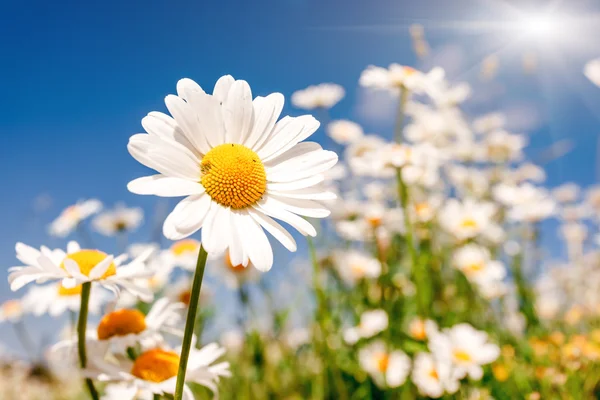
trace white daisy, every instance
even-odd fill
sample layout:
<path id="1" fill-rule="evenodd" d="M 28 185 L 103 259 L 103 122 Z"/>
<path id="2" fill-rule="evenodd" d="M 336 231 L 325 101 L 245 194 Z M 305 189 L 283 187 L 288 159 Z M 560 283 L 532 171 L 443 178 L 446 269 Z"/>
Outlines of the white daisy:
<path id="1" fill-rule="evenodd" d="M 361 314 L 359 324 L 356 326 L 345 330 L 343 334 L 346 342 L 350 344 L 353 344 L 364 338 L 370 338 L 387 329 L 388 325 L 388 314 L 383 310 L 380 309 L 376 310 L 367 311 Z"/>
<path id="2" fill-rule="evenodd" d="M 585 65 L 584 72 L 585 75 L 591 82 L 600 87 L 600 57 L 599 59 L 595 59 L 591 61 L 590 61 Z"/>
<path id="3" fill-rule="evenodd" d="M 463 203 L 455 199 L 449 199 L 441 210 L 438 217 L 441 226 L 459 240 L 463 240 L 473 238 L 479 235 L 493 234 L 493 231 L 499 228 L 492 219 L 497 210 L 496 205 L 489 202 L 478 202 L 473 199 L 465 199 Z"/>
<path id="4" fill-rule="evenodd" d="M 387 69 L 371 65 L 366 68 L 361 74 L 359 81 L 360 85 L 368 88 L 388 90 L 396 93 L 403 87 L 413 91 L 421 91 L 424 77 L 423 73 L 411 67 L 401 65 L 393 63 Z"/>
<path id="5" fill-rule="evenodd" d="M 299 143 L 315 132 L 319 124 L 312 116 L 286 117 L 277 122 L 284 100 L 279 92 L 253 101 L 249 85 L 244 81 L 225 76 L 218 80 L 212 95 L 208 95 L 194 82 L 188 79 L 180 80 L 177 86 L 179 96 L 169 95 L 165 101 L 174 118 L 153 111 L 141 122 L 149 133 L 135 135 L 130 140 L 128 148 L 133 157 L 143 164 L 161 173 L 137 179 L 128 184 L 130 191 L 139 194 L 150 194 L 167 197 L 187 196 L 165 220 L 163 232 L 169 238 L 175 240 L 185 238 L 202 228 L 202 243 L 207 252 L 214 255 L 221 254 L 228 248 L 233 264 L 247 265 L 251 262 L 258 270 L 269 271 L 273 262 L 272 248 L 262 228 L 269 232 L 290 251 L 296 251 L 296 243 L 290 234 L 270 217 L 278 218 L 289 224 L 305 235 L 316 236 L 315 228 L 301 216 L 324 219 L 330 212 L 317 201 L 335 198 L 335 194 L 322 190 L 323 173 L 337 163 L 337 155 L 312 142 Z"/>
<path id="6" fill-rule="evenodd" d="M 529 183 L 525 183 L 517 186 L 502 184 L 496 186 L 493 191 L 494 198 L 501 203 L 509 207 L 507 215 L 508 219 L 516 221 L 525 221 L 533 223 L 538 222 L 555 214 L 557 209 L 557 204 L 545 188 L 538 187 L 534 186 Z"/>
<path id="7" fill-rule="evenodd" d="M 304 89 L 294 92 L 291 97 L 291 102 L 295 107 L 308 110 L 319 108 L 329 109 L 338 103 L 345 96 L 345 91 L 343 87 L 339 85 L 331 83 L 324 83 L 317 85 L 312 85 Z"/>
<path id="8" fill-rule="evenodd" d="M 453 259 L 453 266 L 462 272 L 467 278 L 485 292 L 491 286 L 497 286 L 494 284 L 502 282 L 506 275 L 506 270 L 504 266 L 501 262 L 491 259 L 491 253 L 487 248 L 473 243 L 469 243 L 459 248 L 454 252 Z"/>
<path id="9" fill-rule="evenodd" d="M 39 316 L 48 313 L 51 317 L 56 317 L 68 311 L 76 313 L 80 311 L 82 285 L 78 285 L 72 288 L 66 288 L 59 282 L 41 286 L 32 286 L 23 298 L 24 303 L 27 308 L 31 310 L 32 314 Z M 88 308 L 90 314 L 98 314 L 102 306 L 107 303 L 110 299 L 106 291 L 93 290 L 90 295 Z"/>
<path id="10" fill-rule="evenodd" d="M 49 230 L 51 235 L 61 237 L 65 237 L 72 233 L 80 223 L 89 217 L 99 212 L 102 208 L 102 204 L 99 200 L 93 199 L 79 201 L 77 204 L 67 207 L 50 225 Z"/>
<path id="11" fill-rule="evenodd" d="M 123 357 L 117 358 L 114 363 L 104 362 L 98 362 L 97 370 L 91 371 L 99 380 L 109 382 L 118 382 L 125 386 L 136 389 L 130 391 L 133 397 L 123 397 L 119 400 L 135 399 L 135 395 L 141 391 L 161 395 L 174 395 L 179 363 L 180 349 L 153 348 L 145 351 L 134 360 Z M 199 384 L 208 388 L 215 393 L 219 392 L 217 385 L 221 377 L 230 377 L 229 363 L 225 362 L 214 364 L 214 362 L 224 354 L 225 350 L 213 342 L 199 350 L 192 346 L 189 356 L 186 382 Z M 191 400 L 195 398 L 190 388 L 185 385 L 182 399 Z M 127 393 L 123 389 L 120 393 Z"/>
<path id="12" fill-rule="evenodd" d="M 482 365 L 490 364 L 497 359 L 500 354 L 500 350 L 498 346 L 488 342 L 488 337 L 487 333 L 477 330 L 470 325 L 465 323 L 461 323 L 439 333 L 432 335 L 429 340 L 429 348 L 436 358 L 442 360 L 452 360 L 456 372 L 455 376 L 461 379 L 468 375 L 471 379 L 480 380 L 483 375 Z"/>
<path id="13" fill-rule="evenodd" d="M 128 208 L 122 204 L 118 204 L 113 210 L 108 210 L 103 212 L 94 218 L 92 222 L 93 227 L 100 233 L 106 236 L 112 236 L 127 231 L 133 231 L 139 227 L 143 220 L 143 211 L 140 207 Z"/>
<path id="14" fill-rule="evenodd" d="M 426 320 L 416 317 L 410 321 L 408 328 L 409 334 L 413 339 L 420 341 L 425 341 L 430 334 L 437 332 L 437 326 L 435 322 L 431 320 Z"/>
<path id="15" fill-rule="evenodd" d="M 346 120 L 337 120 L 333 121 L 327 125 L 327 133 L 336 143 L 344 145 L 352 143 L 356 141 L 361 138 L 364 134 L 362 127 L 356 123 Z"/>
<path id="16" fill-rule="evenodd" d="M 15 291 L 34 281 L 39 284 L 52 280 L 60 280 L 63 287 L 70 289 L 86 282 L 95 282 L 119 295 L 120 287 L 128 291 L 146 301 L 151 301 L 153 295 L 152 291 L 147 288 L 139 286 L 134 283 L 136 279 L 147 277 L 152 271 L 147 270 L 144 263 L 151 254 L 150 249 L 126 265 L 122 265 L 127 258 L 126 254 L 116 258 L 98 250 L 81 249 L 76 242 L 69 242 L 66 253 L 59 249 L 52 251 L 43 246 L 39 251 L 22 243 L 16 243 L 17 258 L 26 265 L 9 268 L 8 280 L 12 290 Z"/>
<path id="17" fill-rule="evenodd" d="M 334 264 L 340 276 L 347 284 L 352 286 L 364 279 L 373 279 L 379 277 L 381 273 L 381 263 L 375 258 L 366 253 L 355 250 L 346 250 L 336 252 L 334 256 Z"/>
<path id="18" fill-rule="evenodd" d="M 452 394 L 459 390 L 460 383 L 450 360 L 446 359 L 437 359 L 432 354 L 426 353 L 418 353 L 415 358 L 412 374 L 412 381 L 417 387 L 421 395 L 433 398 L 440 398 L 445 393 Z"/>
<path id="19" fill-rule="evenodd" d="M 128 348 L 135 348 L 136 344 L 141 344 L 143 348 L 155 347 L 163 343 L 163 333 L 183 336 L 182 332 L 175 328 L 181 321 L 181 311 L 185 306 L 181 303 L 173 303 L 167 298 L 160 298 L 152 307 L 146 316 L 137 309 L 123 309 L 109 310 L 101 319 L 97 327 L 97 340 L 104 344 L 115 354 L 125 353 Z"/>
<path id="20" fill-rule="evenodd" d="M 0 305 L 0 323 L 7 321 L 13 323 L 17 322 L 21 319 L 25 312 L 24 303 L 19 299 L 12 299 L 6 301 Z"/>
<path id="21" fill-rule="evenodd" d="M 182 276 L 174 282 L 168 285 L 163 295 L 172 302 L 176 302 L 183 303 L 186 307 L 189 306 L 191 295 L 192 281 L 189 276 Z M 209 285 L 203 283 L 200 294 L 199 303 L 203 306 L 207 305 L 211 298 L 213 293 Z"/>
<path id="22" fill-rule="evenodd" d="M 404 384 L 410 371 L 410 358 L 403 352 L 399 350 L 389 351 L 383 341 L 375 341 L 360 349 L 358 355 L 360 367 L 367 372 L 373 379 L 378 386 L 394 388 Z"/>
<path id="23" fill-rule="evenodd" d="M 200 248 L 200 241 L 189 238 L 175 242 L 164 254 L 165 259 L 173 266 L 182 268 L 189 271 L 193 271 L 195 269 L 198 255 Z"/>

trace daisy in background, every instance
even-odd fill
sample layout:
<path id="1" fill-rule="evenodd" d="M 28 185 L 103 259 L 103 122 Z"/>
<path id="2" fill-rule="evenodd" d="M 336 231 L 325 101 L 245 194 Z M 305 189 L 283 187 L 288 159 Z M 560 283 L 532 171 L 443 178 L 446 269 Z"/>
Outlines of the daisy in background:
<path id="1" fill-rule="evenodd" d="M 181 276 L 174 282 L 168 285 L 164 292 L 164 296 L 172 302 L 176 302 L 184 304 L 186 307 L 189 306 L 191 296 L 192 280 L 189 276 Z M 209 285 L 203 284 L 201 290 L 199 302 L 203 306 L 209 303 L 213 294 L 213 292 Z"/>
<path id="2" fill-rule="evenodd" d="M 529 183 L 525 183 L 519 186 L 503 184 L 496 185 L 493 190 L 493 195 L 496 200 L 508 207 L 507 217 L 511 220 L 516 221 L 524 221 L 534 223 L 545 219 L 555 214 L 557 210 L 557 205 L 555 201 L 545 188 L 537 187 Z"/>
<path id="3" fill-rule="evenodd" d="M 425 341 L 429 335 L 436 333 L 438 329 L 436 323 L 431 320 L 425 320 L 421 318 L 415 317 L 410 322 L 408 327 L 409 335 L 414 339 L 420 341 Z"/>
<path id="4" fill-rule="evenodd" d="M 355 142 L 359 139 L 364 136 L 364 133 L 362 127 L 356 123 L 346 120 L 338 120 L 330 122 L 327 126 L 327 133 L 335 142 L 339 144 L 344 145 L 350 144 Z"/>
<path id="5" fill-rule="evenodd" d="M 132 156 L 147 167 L 157 170 L 159 174 L 136 179 L 127 186 L 132 193 L 170 197 L 186 196 L 166 219 L 163 229 L 165 236 L 173 240 L 180 240 L 202 229 L 202 245 L 210 255 L 223 254 L 227 248 L 233 265 L 247 265 L 251 262 L 258 270 L 268 271 L 273 265 L 273 252 L 263 228 L 291 251 L 297 250 L 295 240 L 274 218 L 280 219 L 295 228 L 304 235 L 316 236 L 316 229 L 303 217 L 325 218 L 331 213 L 318 202 L 334 198 L 336 194 L 323 190 L 324 173 L 337 163 L 337 154 L 322 149 L 319 144 L 311 142 L 300 143 L 317 130 L 319 123 L 312 116 L 286 117 L 277 122 L 284 100 L 282 95 L 278 93 L 252 100 L 252 93 L 247 82 L 224 75 L 216 84 L 212 95 L 207 94 L 194 82 L 188 79 L 179 80 L 177 87 L 178 96 L 170 95 L 164 100 L 173 117 L 157 112 L 151 113 L 141 121 L 148 134 L 134 135 L 127 146 Z"/>
<path id="6" fill-rule="evenodd" d="M 34 281 L 39 284 L 51 281 L 60 280 L 63 287 L 67 289 L 75 288 L 83 283 L 90 282 L 96 283 L 118 295 L 121 287 L 147 302 L 152 301 L 153 293 L 148 288 L 136 285 L 134 280 L 147 277 L 150 272 L 145 266 L 145 262 L 151 254 L 150 249 L 126 265 L 121 265 L 127 260 L 127 255 L 123 255 L 116 258 L 99 250 L 81 249 L 77 242 L 69 242 L 66 253 L 59 249 L 52 251 L 45 247 L 38 250 L 21 243 L 16 244 L 17 257 L 24 265 L 10 268 L 8 279 L 11 289 L 15 291 Z"/>
<path id="7" fill-rule="evenodd" d="M 450 360 L 448 359 L 438 359 L 429 353 L 418 353 L 415 358 L 411 377 L 413 382 L 417 387 L 421 395 L 433 398 L 441 398 L 445 393 L 452 394 L 457 392 L 460 386 L 460 379 L 458 378 Z"/>
<path id="8" fill-rule="evenodd" d="M 344 282 L 350 286 L 354 286 L 360 281 L 364 279 L 375 279 L 379 277 L 382 269 L 381 264 L 379 261 L 366 253 L 356 250 L 351 249 L 351 250 L 336 251 L 334 255 L 334 265 L 337 271 Z"/>
<path id="9" fill-rule="evenodd" d="M 296 91 L 292 94 L 291 101 L 294 106 L 301 109 L 310 110 L 319 108 L 330 109 L 340 101 L 345 95 L 345 91 L 343 87 L 339 85 L 331 83 L 323 83 L 318 85 L 312 85 L 304 89 Z"/>
<path id="10" fill-rule="evenodd" d="M 383 341 L 375 341 L 360 349 L 358 356 L 360 365 L 373 379 L 378 386 L 383 388 L 388 387 L 393 388 L 398 387 L 404 384 L 410 371 L 410 358 L 403 352 L 399 350 L 389 351 L 386 345 Z"/>
<path id="11" fill-rule="evenodd" d="M 361 339 L 370 338 L 378 334 L 387 329 L 389 321 L 387 313 L 383 310 L 379 309 L 377 310 L 367 311 L 361 314 L 359 324 L 354 327 L 346 329 L 343 334 L 344 340 L 349 344 L 354 344 Z"/>
<path id="12" fill-rule="evenodd" d="M 491 253 L 487 248 L 473 243 L 469 243 L 459 248 L 454 252 L 453 259 L 453 266 L 464 274 L 470 282 L 474 283 L 480 290 L 489 294 L 489 288 L 500 284 L 506 275 L 506 269 L 502 263 L 491 259 Z"/>
<path id="13" fill-rule="evenodd" d="M 213 275 L 219 279 L 230 289 L 236 289 L 250 282 L 255 282 L 259 280 L 261 275 L 260 271 L 254 268 L 251 268 L 251 262 L 247 267 L 241 264 L 235 265 L 232 262 L 228 251 L 224 254 L 211 261 L 212 265 L 215 265 L 210 270 Z"/>
<path id="14" fill-rule="evenodd" d="M 496 205 L 490 202 L 479 202 L 473 199 L 468 198 L 461 202 L 456 199 L 449 199 L 442 208 L 438 217 L 440 225 L 457 239 L 461 241 L 473 238 L 479 235 L 490 237 L 496 236 L 498 232 L 501 228 L 492 220 L 497 211 Z"/>
<path id="15" fill-rule="evenodd" d="M 495 344 L 489 343 L 487 333 L 477 330 L 467 323 L 462 323 L 430 336 L 429 342 L 429 348 L 436 359 L 443 360 L 451 360 L 455 370 L 454 376 L 461 379 L 467 376 L 475 380 L 480 380 L 483 376 L 483 372 L 482 365 L 490 364 L 498 358 L 500 354 L 500 348 Z"/>
<path id="16" fill-rule="evenodd" d="M 49 231 L 52 236 L 65 237 L 74 231 L 81 222 L 93 215 L 98 213 L 102 208 L 102 204 L 99 200 L 93 199 L 79 201 L 79 202 L 74 205 L 70 206 L 63 210 L 59 217 L 52 222 L 49 227 Z"/>
<path id="17" fill-rule="evenodd" d="M 118 357 L 111 362 L 105 361 L 97 362 L 97 368 L 87 372 L 99 380 L 119 384 L 119 400 L 135 400 L 138 393 L 148 393 L 160 395 L 173 395 L 175 391 L 176 379 L 178 370 L 180 349 L 152 348 L 144 351 L 133 360 L 125 357 Z M 217 385 L 221 377 L 230 377 L 229 363 L 225 362 L 214 364 L 226 351 L 216 343 L 212 343 L 198 350 L 193 345 L 190 352 L 186 382 L 198 384 L 207 388 L 217 394 L 218 390 Z M 183 395 L 183 400 L 194 400 L 194 395 L 190 387 L 185 385 Z"/>
<path id="18" fill-rule="evenodd" d="M 143 211 L 140 207 L 128 208 L 122 204 L 118 204 L 114 209 L 105 211 L 98 215 L 92 220 L 92 224 L 96 231 L 106 236 L 114 236 L 121 233 L 136 230 L 141 224 L 143 220 Z"/>
<path id="19" fill-rule="evenodd" d="M 197 258 L 200 247 L 200 242 L 194 239 L 187 238 L 176 242 L 164 253 L 165 261 L 168 261 L 172 266 L 181 268 L 190 271 L 194 271 L 196 266 Z"/>
<path id="20" fill-rule="evenodd" d="M 14 323 L 19 322 L 25 313 L 26 308 L 22 300 L 18 299 L 12 299 L 4 302 L 0 305 L 0 323 L 5 322 L 9 322 Z"/>
<path id="21" fill-rule="evenodd" d="M 68 311 L 75 313 L 79 312 L 81 304 L 81 297 L 82 285 L 78 285 L 72 288 L 66 288 L 60 282 L 56 282 L 40 286 L 32 286 L 23 298 L 24 303 L 31 313 L 37 316 L 48 314 L 53 317 L 57 317 Z M 90 295 L 88 307 L 91 314 L 98 314 L 102 306 L 111 300 L 106 291 L 93 290 Z"/>
<path id="22" fill-rule="evenodd" d="M 399 93 L 400 89 L 405 88 L 417 92 L 422 92 L 424 79 L 424 74 L 414 68 L 393 63 L 388 68 L 378 67 L 373 65 L 369 66 L 362 72 L 359 80 L 359 84 L 364 87 L 382 90 L 387 90 L 394 93 Z"/>

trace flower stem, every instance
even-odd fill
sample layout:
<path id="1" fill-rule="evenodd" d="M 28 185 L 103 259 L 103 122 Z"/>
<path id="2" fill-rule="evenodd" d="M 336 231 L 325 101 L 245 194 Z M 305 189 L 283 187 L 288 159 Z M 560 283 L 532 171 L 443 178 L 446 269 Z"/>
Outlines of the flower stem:
<path id="1" fill-rule="evenodd" d="M 81 369 L 85 369 L 87 364 L 86 345 L 86 335 L 88 312 L 88 307 L 91 290 L 91 282 L 86 282 L 82 284 L 81 299 L 79 318 L 77 326 L 78 332 L 78 351 Z M 90 395 L 93 400 L 98 400 L 99 398 L 98 393 L 91 379 L 86 377 L 85 382 L 88 388 Z"/>
<path id="2" fill-rule="evenodd" d="M 395 132 L 395 139 L 397 143 L 401 143 L 403 140 L 403 130 L 405 115 L 405 109 L 408 98 L 409 92 L 407 88 L 403 86 L 400 92 L 400 98 L 398 108 L 398 113 L 396 121 Z"/>
<path id="3" fill-rule="evenodd" d="M 193 334 L 201 288 L 207 257 L 207 253 L 201 245 L 199 252 L 194 276 L 186 322 L 178 371 L 174 399 L 177 400 L 182 400 L 186 372 Z"/>

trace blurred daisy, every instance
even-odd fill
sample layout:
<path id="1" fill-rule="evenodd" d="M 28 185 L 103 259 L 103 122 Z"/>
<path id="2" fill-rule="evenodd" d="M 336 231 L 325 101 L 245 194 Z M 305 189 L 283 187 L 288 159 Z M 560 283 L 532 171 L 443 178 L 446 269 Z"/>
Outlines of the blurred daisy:
<path id="1" fill-rule="evenodd" d="M 291 102 L 295 107 L 308 110 L 319 108 L 329 109 L 338 103 L 345 95 L 345 91 L 343 87 L 339 85 L 331 83 L 324 83 L 317 85 L 312 85 L 304 89 L 294 92 L 291 97 Z"/>
<path id="2" fill-rule="evenodd" d="M 193 271 L 195 269 L 198 255 L 200 248 L 200 242 L 193 239 L 183 239 L 174 243 L 166 253 L 165 256 L 174 266 L 182 268 L 189 271 Z"/>
<path id="3" fill-rule="evenodd" d="M 100 233 L 106 236 L 113 236 L 120 233 L 128 231 L 134 231 L 139 227 L 143 220 L 143 213 L 142 209 L 138 207 L 134 208 L 126 208 L 123 204 L 119 204 L 112 210 L 108 210 L 103 212 L 94 218 L 92 222 L 93 227 Z"/>
<path id="4" fill-rule="evenodd" d="M 483 376 L 483 372 L 482 365 L 490 364 L 498 358 L 500 351 L 498 346 L 488 342 L 488 336 L 485 332 L 476 330 L 470 324 L 462 323 L 431 336 L 429 340 L 429 348 L 436 358 L 442 360 L 447 359 L 452 361 L 456 372 L 455 377 L 462 379 L 468 375 L 471 379 L 480 380 Z"/>
<path id="5" fill-rule="evenodd" d="M 167 333 L 182 336 L 183 332 L 174 327 L 181 322 L 181 311 L 185 306 L 181 303 L 173 303 L 167 298 L 160 298 L 152 307 L 146 316 L 137 309 L 118 309 L 107 312 L 100 321 L 97 327 L 97 339 L 109 347 L 110 351 L 115 354 L 124 353 L 129 347 L 135 348 L 138 343 L 144 348 L 155 347 L 164 342 L 162 333 Z"/>
<path id="6" fill-rule="evenodd" d="M 410 359 L 405 353 L 399 350 L 388 351 L 385 343 L 381 341 L 375 341 L 360 349 L 358 355 L 360 367 L 367 372 L 373 379 L 378 386 L 394 388 L 404 384 L 410 371 Z"/>
<path id="7" fill-rule="evenodd" d="M 503 264 L 499 261 L 491 260 L 491 253 L 487 248 L 473 243 L 469 243 L 459 248 L 454 252 L 453 259 L 453 266 L 462 272 L 466 276 L 468 280 L 478 285 L 480 289 L 485 289 L 496 282 L 500 282 L 506 277 L 506 270 Z"/>
<path id="8" fill-rule="evenodd" d="M 568 203 L 575 202 L 578 198 L 581 192 L 580 188 L 577 184 L 573 183 L 566 183 L 559 186 L 552 190 L 552 194 L 555 199 L 560 203 Z"/>
<path id="9" fill-rule="evenodd" d="M 377 310 L 367 311 L 361 314 L 359 324 L 355 327 L 350 328 L 345 330 L 343 334 L 345 341 L 350 344 L 353 344 L 364 338 L 370 338 L 387 329 L 388 325 L 388 314 L 383 310 Z"/>
<path id="10" fill-rule="evenodd" d="M 437 332 L 437 326 L 435 322 L 431 320 L 426 320 L 416 317 L 410 321 L 408 328 L 409 334 L 413 339 L 420 341 L 425 341 L 430 334 Z"/>
<path id="11" fill-rule="evenodd" d="M 77 204 L 68 207 L 62 211 L 58 218 L 51 223 L 49 229 L 51 235 L 59 237 L 65 237 L 72 233 L 82 221 L 99 212 L 102 208 L 102 204 L 99 200 L 93 199 L 79 201 Z"/>
<path id="12" fill-rule="evenodd" d="M 505 126 L 506 122 L 506 116 L 501 113 L 491 113 L 478 118 L 473 121 L 473 129 L 478 133 L 482 133 L 482 134 L 501 129 Z"/>
<path id="13" fill-rule="evenodd" d="M 526 138 L 522 135 L 512 134 L 502 130 L 497 130 L 486 135 L 483 144 L 482 152 L 479 157 L 479 161 L 488 161 L 496 163 L 502 163 L 519 160 L 523 157 L 522 149 L 528 144 Z"/>
<path id="14" fill-rule="evenodd" d="M 388 69 L 371 65 L 366 68 L 361 74 L 359 81 L 360 85 L 366 87 L 376 89 L 383 89 L 398 93 L 401 88 L 406 88 L 413 91 L 421 89 L 424 77 L 423 73 L 411 67 L 401 65 L 394 63 L 387 68 Z"/>
<path id="15" fill-rule="evenodd" d="M 356 141 L 364 135 L 362 127 L 356 123 L 346 120 L 337 120 L 333 121 L 327 125 L 327 133 L 336 143 L 344 145 L 352 143 Z"/>
<path id="16" fill-rule="evenodd" d="M 129 394 L 133 397 L 120 397 L 119 400 L 134 400 L 138 392 L 149 393 L 160 395 L 174 395 L 179 362 L 180 349 L 172 349 L 154 348 L 143 352 L 134 360 L 122 357 L 116 359 L 116 363 L 101 362 L 98 366 L 98 379 L 107 382 L 119 382 L 121 386 L 120 395 Z M 217 385 L 221 377 L 230 377 L 229 363 L 225 362 L 215 364 L 213 363 L 225 353 L 224 349 L 214 343 L 197 350 L 194 345 L 190 351 L 186 382 L 193 383 L 206 387 L 215 393 L 219 392 Z M 188 400 L 196 398 L 188 385 L 184 387 L 183 399 Z M 128 392 L 124 391 L 126 387 L 135 389 Z"/>
<path id="17" fill-rule="evenodd" d="M 355 250 L 346 250 L 336 252 L 334 259 L 335 266 L 342 279 L 348 284 L 352 286 L 364 279 L 371 279 L 379 277 L 381 273 L 381 263 L 376 259 L 365 253 Z"/>
<path id="18" fill-rule="evenodd" d="M 585 65 L 584 72 L 585 75 L 591 82 L 600 87 L 600 57 L 599 59 L 595 59 L 589 62 Z"/>
<path id="19" fill-rule="evenodd" d="M 432 398 L 438 398 L 442 397 L 444 393 L 452 394 L 458 391 L 460 384 L 450 361 L 446 359 L 438 360 L 432 354 L 426 353 L 418 353 L 415 358 L 412 374 L 412 381 L 418 388 L 420 395 Z"/>
<path id="20" fill-rule="evenodd" d="M 449 199 L 442 208 L 439 214 L 439 221 L 441 226 L 448 232 L 454 236 L 459 240 L 463 240 L 472 238 L 482 234 L 490 234 L 499 227 L 495 224 L 492 219 L 497 210 L 495 204 L 488 202 L 478 202 L 473 199 L 467 199 L 461 202 L 455 199 Z"/>
<path id="21" fill-rule="evenodd" d="M 212 261 L 214 268 L 210 269 L 211 273 L 225 283 L 226 286 L 231 289 L 236 289 L 247 283 L 256 281 L 260 278 L 261 274 L 257 269 L 251 268 L 251 263 L 247 266 L 240 264 L 234 265 L 232 262 L 228 251 L 226 251 L 224 255 L 219 257 Z"/>
<path id="22" fill-rule="evenodd" d="M 12 299 L 6 301 L 0 305 L 0 323 L 7 321 L 13 323 L 20 321 L 25 312 L 24 304 L 21 300 L 17 299 Z"/>
<path id="23" fill-rule="evenodd" d="M 39 316 L 47 313 L 53 317 L 59 316 L 68 311 L 75 313 L 80 311 L 82 285 L 78 285 L 72 288 L 66 288 L 59 282 L 41 286 L 32 286 L 23 298 L 23 301 L 33 314 Z M 91 292 L 88 305 L 89 313 L 94 314 L 98 314 L 102 306 L 107 303 L 110 299 L 106 291 L 101 291 L 95 290 Z"/>
<path id="24" fill-rule="evenodd" d="M 538 222 L 555 214 L 557 207 L 556 203 L 545 188 L 537 187 L 529 183 L 525 183 L 517 186 L 502 184 L 496 186 L 493 191 L 494 198 L 499 202 L 509 207 L 507 218 L 516 221 Z"/>
<path id="25" fill-rule="evenodd" d="M 147 251 L 126 265 L 122 265 L 128 256 L 114 257 L 98 250 L 81 249 L 76 242 L 69 242 L 67 252 L 58 249 L 53 251 L 43 247 L 39 251 L 22 243 L 17 243 L 16 247 L 17 257 L 25 266 L 10 267 L 8 280 L 13 292 L 34 281 L 39 284 L 52 280 L 61 280 L 62 286 L 68 289 L 74 288 L 86 282 L 95 282 L 118 295 L 121 287 L 145 301 L 151 301 L 153 294 L 148 288 L 138 286 L 133 282 L 137 279 L 146 277 L 152 272 L 147 270 L 144 263 L 151 254 L 151 251 Z"/>
<path id="26" fill-rule="evenodd" d="M 178 302 L 184 304 L 186 307 L 189 306 L 191 295 L 192 279 L 188 276 L 182 276 L 174 282 L 168 285 L 163 295 L 172 302 Z M 212 292 L 209 285 L 203 284 L 201 290 L 199 304 L 204 305 L 208 304 L 212 295 Z"/>
<path id="27" fill-rule="evenodd" d="M 223 254 L 228 248 L 233 265 L 247 265 L 251 262 L 259 270 L 268 271 L 273 265 L 273 252 L 263 228 L 275 237 L 290 251 L 296 251 L 295 239 L 271 217 L 281 219 L 305 235 L 316 236 L 316 230 L 304 217 L 325 218 L 330 212 L 317 201 L 335 198 L 335 194 L 322 189 L 323 173 L 337 163 L 337 155 L 312 142 L 299 143 L 317 130 L 319 123 L 312 116 L 287 117 L 277 122 L 284 100 L 280 93 L 253 99 L 249 84 L 241 80 L 236 81 L 230 76 L 223 76 L 216 84 L 212 95 L 208 95 L 194 82 L 188 79 L 180 80 L 177 86 L 179 96 L 169 95 L 165 101 L 174 118 L 155 112 L 144 118 L 142 124 L 149 133 L 134 135 L 130 140 L 128 148 L 133 157 L 143 164 L 161 173 L 137 179 L 128 185 L 130 191 L 139 194 L 152 194 L 165 197 L 187 196 L 166 219 L 163 229 L 165 236 L 174 240 L 183 239 L 202 228 L 202 243 L 207 252 L 213 255 Z"/>

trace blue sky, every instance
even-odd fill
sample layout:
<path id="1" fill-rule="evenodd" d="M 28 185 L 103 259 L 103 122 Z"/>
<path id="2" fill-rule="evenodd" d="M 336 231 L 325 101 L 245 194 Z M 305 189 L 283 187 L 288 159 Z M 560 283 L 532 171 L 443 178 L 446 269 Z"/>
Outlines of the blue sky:
<path id="1" fill-rule="evenodd" d="M 523 128 L 531 137 L 531 156 L 560 139 L 574 142 L 573 152 L 546 165 L 551 186 L 571 180 L 586 185 L 597 182 L 596 157 L 600 118 L 600 89 L 591 85 L 581 74 L 586 60 L 600 56 L 597 30 L 582 30 L 577 46 L 548 43 L 521 43 L 504 29 L 490 29 L 491 21 L 501 25 L 515 16 L 507 1 L 497 0 L 383 0 L 125 1 L 107 0 L 100 2 L 5 1 L 0 6 L 0 49 L 4 59 L 0 65 L 0 167 L 3 189 L 0 199 L 0 263 L 7 268 L 15 264 L 14 245 L 17 240 L 36 245 L 62 246 L 65 242 L 47 238 L 46 225 L 66 206 L 81 198 L 98 197 L 108 206 L 120 200 L 152 210 L 156 200 L 127 193 L 126 182 L 147 172 L 127 154 L 126 146 L 129 136 L 142 131 L 140 119 L 151 110 L 165 111 L 163 96 L 174 92 L 177 80 L 188 76 L 209 90 L 220 75 L 231 74 L 249 82 L 256 96 L 278 91 L 288 96 L 295 90 L 320 82 L 336 82 L 347 88 L 347 96 L 332 112 L 333 117 L 356 119 L 369 131 L 389 135 L 391 120 L 373 121 L 361 108 L 365 101 L 364 93 L 357 88 L 358 75 L 368 64 L 385 65 L 394 62 L 421 67 L 413 53 L 407 27 L 412 23 L 423 23 L 433 52 L 423 67 L 439 64 L 447 68 L 450 77 L 471 82 L 477 93 L 488 93 L 467 106 L 471 111 L 520 110 L 515 128 Z M 480 62 L 485 56 L 498 50 L 502 68 L 496 81 L 483 84 L 478 79 Z M 572 0 L 554 5 L 579 16 L 600 12 L 600 4 L 592 0 Z M 539 69 L 535 75 L 525 75 L 520 67 L 522 53 L 533 50 L 539 54 Z M 34 213 L 35 199 L 44 194 L 51 198 L 51 205 L 41 213 Z M 6 280 L 0 279 L 0 301 L 11 297 Z M 0 327 L 1 337 L 13 342 L 7 327 Z M 150 236 L 142 230 L 134 238 L 143 241 Z M 283 113 L 299 114 L 288 103 Z M 540 9 L 534 1 L 530 9 Z"/>

